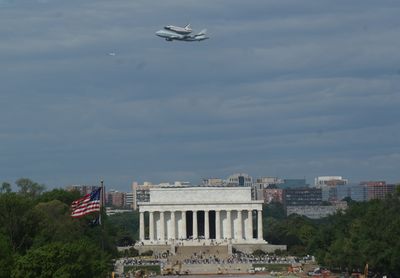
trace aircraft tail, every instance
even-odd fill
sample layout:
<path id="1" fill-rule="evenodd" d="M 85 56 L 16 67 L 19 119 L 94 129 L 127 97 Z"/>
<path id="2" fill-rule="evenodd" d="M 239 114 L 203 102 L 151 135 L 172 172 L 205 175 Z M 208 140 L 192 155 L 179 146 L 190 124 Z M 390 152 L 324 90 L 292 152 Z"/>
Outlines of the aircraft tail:
<path id="1" fill-rule="evenodd" d="M 206 35 L 207 31 L 207 29 L 204 29 L 200 31 L 197 35 L 200 35 L 198 36 L 202 35 Z"/>

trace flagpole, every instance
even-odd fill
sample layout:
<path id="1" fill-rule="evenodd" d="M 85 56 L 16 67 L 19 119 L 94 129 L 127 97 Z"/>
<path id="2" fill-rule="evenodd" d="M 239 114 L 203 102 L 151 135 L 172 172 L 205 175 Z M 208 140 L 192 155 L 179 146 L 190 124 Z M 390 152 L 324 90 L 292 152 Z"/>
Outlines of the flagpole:
<path id="1" fill-rule="evenodd" d="M 104 188 L 104 181 L 102 180 L 100 181 L 101 185 L 101 193 L 100 208 L 99 219 L 99 223 L 102 227 L 102 217 L 103 207 L 105 204 L 104 199 L 105 195 Z"/>
<path id="2" fill-rule="evenodd" d="M 103 221 L 101 220 L 102 218 L 103 211 L 103 207 L 105 204 L 105 194 L 104 189 L 105 191 L 104 182 L 103 180 L 100 181 L 101 185 L 101 199 L 100 204 L 101 202 L 100 211 L 99 222 L 101 229 L 101 239 L 102 249 L 104 252 L 104 243 L 103 226 Z"/>

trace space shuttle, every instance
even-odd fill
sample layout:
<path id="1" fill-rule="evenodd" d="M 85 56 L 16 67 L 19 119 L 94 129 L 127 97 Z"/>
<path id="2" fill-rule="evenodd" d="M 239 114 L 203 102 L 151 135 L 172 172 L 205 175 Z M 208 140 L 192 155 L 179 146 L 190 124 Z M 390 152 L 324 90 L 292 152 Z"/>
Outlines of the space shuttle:
<path id="1" fill-rule="evenodd" d="M 181 27 L 172 25 L 168 25 L 164 27 L 164 29 L 175 32 L 176 33 L 186 35 L 191 33 L 192 31 L 192 30 L 189 23 L 185 27 Z"/>

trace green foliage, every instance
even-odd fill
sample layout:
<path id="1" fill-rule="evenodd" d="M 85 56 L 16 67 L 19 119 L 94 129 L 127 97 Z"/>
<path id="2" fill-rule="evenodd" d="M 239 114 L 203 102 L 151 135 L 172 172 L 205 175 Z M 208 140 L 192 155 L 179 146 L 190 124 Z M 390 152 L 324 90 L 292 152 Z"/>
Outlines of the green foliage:
<path id="1" fill-rule="evenodd" d="M 400 276 L 400 246 L 399 242 L 400 234 L 400 216 L 398 212 L 400 211 L 400 193 L 383 200 L 375 200 L 364 203 L 351 203 L 349 209 L 344 213 L 339 213 L 331 217 L 323 224 L 319 228 L 317 232 L 313 237 L 308 247 L 309 251 L 316 255 L 319 262 L 324 265 L 335 268 L 344 269 L 363 269 L 367 262 L 370 269 L 380 273 L 390 274 L 393 276 Z"/>
<path id="2" fill-rule="evenodd" d="M 34 246 L 41 246 L 49 242 L 69 242 L 82 236 L 84 229 L 79 222 L 70 217 L 70 207 L 58 200 L 53 200 L 51 201 L 37 204 L 33 209 L 34 213 L 37 218 L 37 230 L 34 242 Z"/>
<path id="3" fill-rule="evenodd" d="M 153 251 L 152 250 L 148 250 L 148 251 L 142 253 L 141 255 L 144 256 L 152 256 L 153 255 Z"/>
<path id="4" fill-rule="evenodd" d="M 296 255 L 304 255 L 307 253 L 306 248 L 316 232 L 316 223 L 308 218 L 296 215 L 290 215 L 289 217 L 282 219 L 277 219 L 272 217 L 268 217 L 263 221 L 264 227 L 264 236 L 267 241 L 274 244 L 284 244 L 288 246 L 289 253 Z"/>
<path id="5" fill-rule="evenodd" d="M 0 234 L 0 277 L 10 277 L 13 263 L 13 258 L 12 253 L 13 255 L 12 247 L 6 236 Z"/>
<path id="6" fill-rule="evenodd" d="M 114 243 L 115 239 L 110 233 L 111 227 L 106 215 L 102 215 L 104 226 L 90 224 L 97 215 L 93 214 L 77 219 L 70 217 L 70 203 L 80 197 L 78 192 L 68 192 L 58 188 L 42 194 L 44 187 L 28 179 L 20 179 L 16 182 L 19 188 L 19 193 L 11 192 L 9 186 L 2 184 L 0 198 L 0 278 L 5 277 L 105 277 L 109 270 L 111 257 L 117 253 Z"/>
<path id="7" fill-rule="evenodd" d="M 109 270 L 108 265 L 109 257 L 96 246 L 85 240 L 68 243 L 57 242 L 48 244 L 38 248 L 30 250 L 23 256 L 18 257 L 13 271 L 12 272 L 12 277 L 30 277 L 34 278 L 39 277 L 47 278 L 56 277 L 104 277 Z"/>
<path id="8" fill-rule="evenodd" d="M 45 186 L 41 184 L 39 184 L 27 178 L 20 178 L 15 182 L 18 187 L 19 187 L 19 191 L 21 194 L 28 195 L 32 197 L 38 196 L 39 195 L 45 190 Z"/>
<path id="9" fill-rule="evenodd" d="M 264 205 L 263 208 L 263 216 L 266 217 L 277 219 L 282 219 L 286 218 L 285 210 L 284 209 L 283 204 L 279 203 L 271 203 L 267 205 Z"/>
<path id="10" fill-rule="evenodd" d="M 139 256 L 139 251 L 136 249 L 132 247 L 131 248 L 123 250 L 124 251 L 119 251 L 118 254 L 119 257 L 135 257 Z"/>
<path id="11" fill-rule="evenodd" d="M 51 191 L 45 192 L 41 195 L 38 197 L 37 202 L 48 202 L 54 200 L 58 200 L 69 206 L 70 206 L 73 201 L 76 200 L 81 197 L 79 192 L 77 191 L 66 191 L 62 189 L 54 189 Z"/>
<path id="12" fill-rule="evenodd" d="M 0 188 L 0 193 L 10 193 L 11 191 L 11 184 L 7 182 L 3 182 Z"/>
<path id="13" fill-rule="evenodd" d="M 7 193 L 3 194 L 0 194 L 0 233 L 6 236 L 10 243 L 14 252 L 20 252 L 30 247 L 32 243 L 34 235 L 36 231 L 35 216 L 32 211 L 34 203 L 29 197 L 12 193 Z"/>
<path id="14" fill-rule="evenodd" d="M 132 245 L 139 237 L 138 233 L 139 231 L 139 211 L 132 211 L 134 212 L 129 212 L 112 215 L 108 217 L 109 226 L 114 228 L 109 232 L 114 236 L 115 242 L 118 246 L 125 246 Z"/>

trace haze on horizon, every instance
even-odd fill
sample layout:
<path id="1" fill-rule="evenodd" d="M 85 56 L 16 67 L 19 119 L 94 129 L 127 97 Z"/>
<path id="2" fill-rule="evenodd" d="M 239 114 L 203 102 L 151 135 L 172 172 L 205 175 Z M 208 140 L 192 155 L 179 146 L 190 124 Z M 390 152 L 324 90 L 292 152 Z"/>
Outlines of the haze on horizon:
<path id="1" fill-rule="evenodd" d="M 104 179 L 109 188 L 128 189 L 133 180 L 158 182 L 180 180 L 199 183 L 202 177 L 226 177 L 235 172 L 244 172 L 253 176 L 306 177 L 310 184 L 317 175 L 341 175 L 352 181 L 385 179 L 390 182 L 400 182 L 400 53 L 400 2 L 383 0 L 331 1 L 292 0 L 244 1 L 186 1 L 70 0 L 0 0 L 0 85 L 0 181 L 12 182 L 21 177 L 28 177 L 51 188 L 72 184 L 95 184 Z M 166 42 L 155 36 L 155 32 L 167 24 L 182 25 L 188 24 L 196 31 L 207 27 L 211 39 L 199 43 Z"/>

